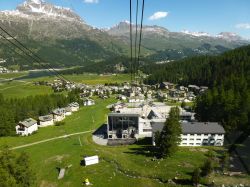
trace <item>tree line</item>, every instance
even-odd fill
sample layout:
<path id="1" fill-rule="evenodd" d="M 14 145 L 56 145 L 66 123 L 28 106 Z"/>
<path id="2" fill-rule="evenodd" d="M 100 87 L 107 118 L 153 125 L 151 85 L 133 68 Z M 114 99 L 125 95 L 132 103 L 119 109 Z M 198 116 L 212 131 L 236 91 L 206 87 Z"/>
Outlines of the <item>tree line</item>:
<path id="1" fill-rule="evenodd" d="M 53 109 L 60 107 L 66 107 L 69 103 L 77 101 L 79 102 L 79 94 L 76 92 L 69 92 L 68 96 L 61 94 L 42 95 L 34 96 L 29 96 L 25 98 L 14 98 L 8 99 L 4 98 L 2 94 L 0 94 L 0 136 L 10 136 L 15 135 L 15 127 L 18 122 L 31 117 L 32 118 L 36 119 L 40 116 L 49 114 Z"/>

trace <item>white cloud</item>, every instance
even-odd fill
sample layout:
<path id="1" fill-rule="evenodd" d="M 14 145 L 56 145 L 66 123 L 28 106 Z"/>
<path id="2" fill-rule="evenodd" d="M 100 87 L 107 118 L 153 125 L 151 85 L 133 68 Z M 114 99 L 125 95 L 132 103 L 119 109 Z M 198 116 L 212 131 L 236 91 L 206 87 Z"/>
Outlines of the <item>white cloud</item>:
<path id="1" fill-rule="evenodd" d="M 235 27 L 239 29 L 250 29 L 250 23 L 239 23 L 241 24 L 237 24 Z"/>
<path id="2" fill-rule="evenodd" d="M 90 3 L 88 4 L 98 3 L 100 1 L 98 0 L 84 0 L 84 3 Z"/>
<path id="3" fill-rule="evenodd" d="M 156 20 L 161 19 L 167 17 L 169 13 L 167 12 L 163 12 L 159 11 L 157 12 L 156 12 L 148 18 L 150 19 L 148 20 Z"/>

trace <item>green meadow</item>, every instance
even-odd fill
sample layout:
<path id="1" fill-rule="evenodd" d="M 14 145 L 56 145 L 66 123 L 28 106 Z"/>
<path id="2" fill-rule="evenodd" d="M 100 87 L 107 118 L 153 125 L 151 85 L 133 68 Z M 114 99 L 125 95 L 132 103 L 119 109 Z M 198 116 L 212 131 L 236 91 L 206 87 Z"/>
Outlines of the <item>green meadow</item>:
<path id="1" fill-rule="evenodd" d="M 201 165 L 206 157 L 205 156 L 207 149 L 201 148 L 180 148 L 176 155 L 170 158 L 159 160 L 155 159 L 151 151 L 152 147 L 147 141 L 141 141 L 133 145 L 112 147 L 96 145 L 92 140 L 92 133 L 77 135 L 68 137 L 14 150 L 16 152 L 26 152 L 30 155 L 32 167 L 38 182 L 38 186 L 82 186 L 83 179 L 88 178 L 94 186 L 170 186 L 165 182 L 176 177 L 181 180 L 185 180 L 190 179 L 190 175 L 194 168 Z M 97 99 L 96 105 L 88 107 L 83 107 L 77 112 L 65 119 L 65 125 L 42 128 L 36 133 L 27 137 L 4 137 L 0 138 L 0 147 L 2 148 L 6 146 L 13 147 L 27 144 L 42 140 L 68 134 L 96 129 L 106 121 L 106 117 L 109 111 L 106 108 L 107 105 L 114 102 L 113 98 L 106 100 Z M 80 165 L 83 156 L 92 156 L 97 154 L 100 158 L 100 164 L 85 167 Z M 64 168 L 71 165 L 66 171 L 65 177 L 61 180 L 57 180 L 58 172 L 57 168 Z"/>
<path id="2" fill-rule="evenodd" d="M 58 77 L 53 76 L 49 76 L 46 74 L 41 72 L 37 73 L 19 72 L 21 73 L 0 74 L 0 93 L 4 95 L 4 97 L 8 98 L 21 97 L 25 97 L 33 95 L 38 95 L 54 93 L 50 86 L 38 86 L 34 85 L 34 82 L 39 81 L 52 81 Z M 128 81 L 129 81 L 129 75 L 124 74 L 112 75 L 107 75 L 87 74 L 81 74 L 77 75 L 65 75 L 65 76 L 68 80 L 80 83 L 88 84 L 92 85 L 110 83 L 122 83 Z M 11 80 L 5 80 L 7 79 L 13 79 Z"/>

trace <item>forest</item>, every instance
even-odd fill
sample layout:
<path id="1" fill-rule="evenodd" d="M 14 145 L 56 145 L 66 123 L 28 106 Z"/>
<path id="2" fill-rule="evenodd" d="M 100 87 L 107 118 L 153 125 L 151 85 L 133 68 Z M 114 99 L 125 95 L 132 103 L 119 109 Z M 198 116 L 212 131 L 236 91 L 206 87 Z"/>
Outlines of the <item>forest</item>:
<path id="1" fill-rule="evenodd" d="M 27 118 L 32 118 L 36 119 L 40 116 L 49 114 L 52 110 L 57 108 L 60 107 L 66 107 L 69 103 L 77 101 L 79 101 L 79 97 L 77 93 L 73 92 L 71 92 L 66 96 L 62 94 L 41 95 L 35 96 L 30 96 L 26 98 L 21 98 L 19 99 L 15 98 L 9 99 L 5 99 L 0 93 L 0 136 L 11 136 L 15 135 L 15 129 L 16 123 L 23 120 Z"/>
<path id="2" fill-rule="evenodd" d="M 148 84 L 155 84 L 164 81 L 169 81 L 175 83 L 184 85 L 193 84 L 200 86 L 208 86 L 210 89 L 204 94 L 198 97 L 196 102 L 195 111 L 197 114 L 197 118 L 202 121 L 217 121 L 221 122 L 228 132 L 237 129 L 243 129 L 250 128 L 250 50 L 250 46 L 246 46 L 230 51 L 224 53 L 224 54 L 217 56 L 204 56 L 189 58 L 180 61 L 172 62 L 163 65 L 159 65 L 154 68 L 154 71 L 152 71 L 151 65 L 144 67 L 144 71 L 151 74 L 144 82 Z"/>

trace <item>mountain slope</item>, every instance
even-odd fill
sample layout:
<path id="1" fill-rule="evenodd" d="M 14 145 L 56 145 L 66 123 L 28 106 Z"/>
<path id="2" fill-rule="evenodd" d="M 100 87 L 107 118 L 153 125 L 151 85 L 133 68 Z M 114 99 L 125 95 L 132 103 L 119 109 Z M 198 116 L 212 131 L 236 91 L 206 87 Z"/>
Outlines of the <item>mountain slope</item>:
<path id="1" fill-rule="evenodd" d="M 143 26 L 143 35 L 142 46 L 147 49 L 155 52 L 156 53 L 149 57 L 155 60 L 174 60 L 182 58 L 189 56 L 193 56 L 198 54 L 218 54 L 226 50 L 233 49 L 239 47 L 250 43 L 247 41 L 233 33 L 223 32 L 215 36 L 212 36 L 207 33 L 202 32 L 198 32 L 194 33 L 188 31 L 180 32 L 171 32 L 164 27 L 154 26 Z M 129 22 L 124 21 L 107 30 L 110 35 L 122 40 L 125 42 L 129 42 Z M 136 25 L 133 25 L 133 33 L 135 36 Z"/>
<path id="2" fill-rule="evenodd" d="M 58 7 L 40 0 L 28 0 L 18 6 L 16 10 L 12 11 L 4 11 L 0 12 L 1 25 L 20 41 L 21 41 L 39 55 L 50 61 L 51 64 L 56 67 L 60 67 L 76 65 L 84 65 L 93 61 L 97 61 L 121 54 L 127 53 L 127 46 L 118 40 L 114 39 L 105 32 L 87 25 L 78 15 L 68 8 Z M 4 44 L 0 46 L 0 57 L 7 60 L 7 65 L 9 66 L 17 63 L 21 65 L 21 69 L 38 68 L 40 67 L 35 63 L 32 65 L 16 54 L 9 48 L 11 46 L 2 38 L 0 38 L 0 42 Z"/>
<path id="3" fill-rule="evenodd" d="M 94 28 L 88 24 L 72 10 L 68 8 L 59 7 L 41 0 L 27 0 L 17 6 L 16 10 L 8 11 L 0 11 L 1 26 L 5 28 L 9 32 L 33 51 L 42 57 L 48 62 L 55 67 L 86 66 L 98 62 L 110 59 L 114 59 L 118 56 L 129 56 L 129 22 L 122 22 L 115 26 L 107 30 L 99 29 Z M 241 38 L 231 33 L 222 33 L 215 37 L 212 37 L 204 33 L 194 33 L 188 32 L 184 33 L 172 32 L 163 27 L 157 26 L 145 26 L 143 28 L 143 38 L 142 42 L 141 55 L 153 61 L 168 61 L 180 59 L 189 56 L 194 56 L 202 54 L 217 54 L 225 51 L 248 43 Z M 0 59 L 6 59 L 6 63 L 2 64 L 4 66 L 23 69 L 41 68 L 36 62 L 28 62 L 13 51 L 13 47 L 0 37 Z M 132 29 L 135 31 L 135 24 Z M 15 51 L 20 52 L 16 48 Z"/>

